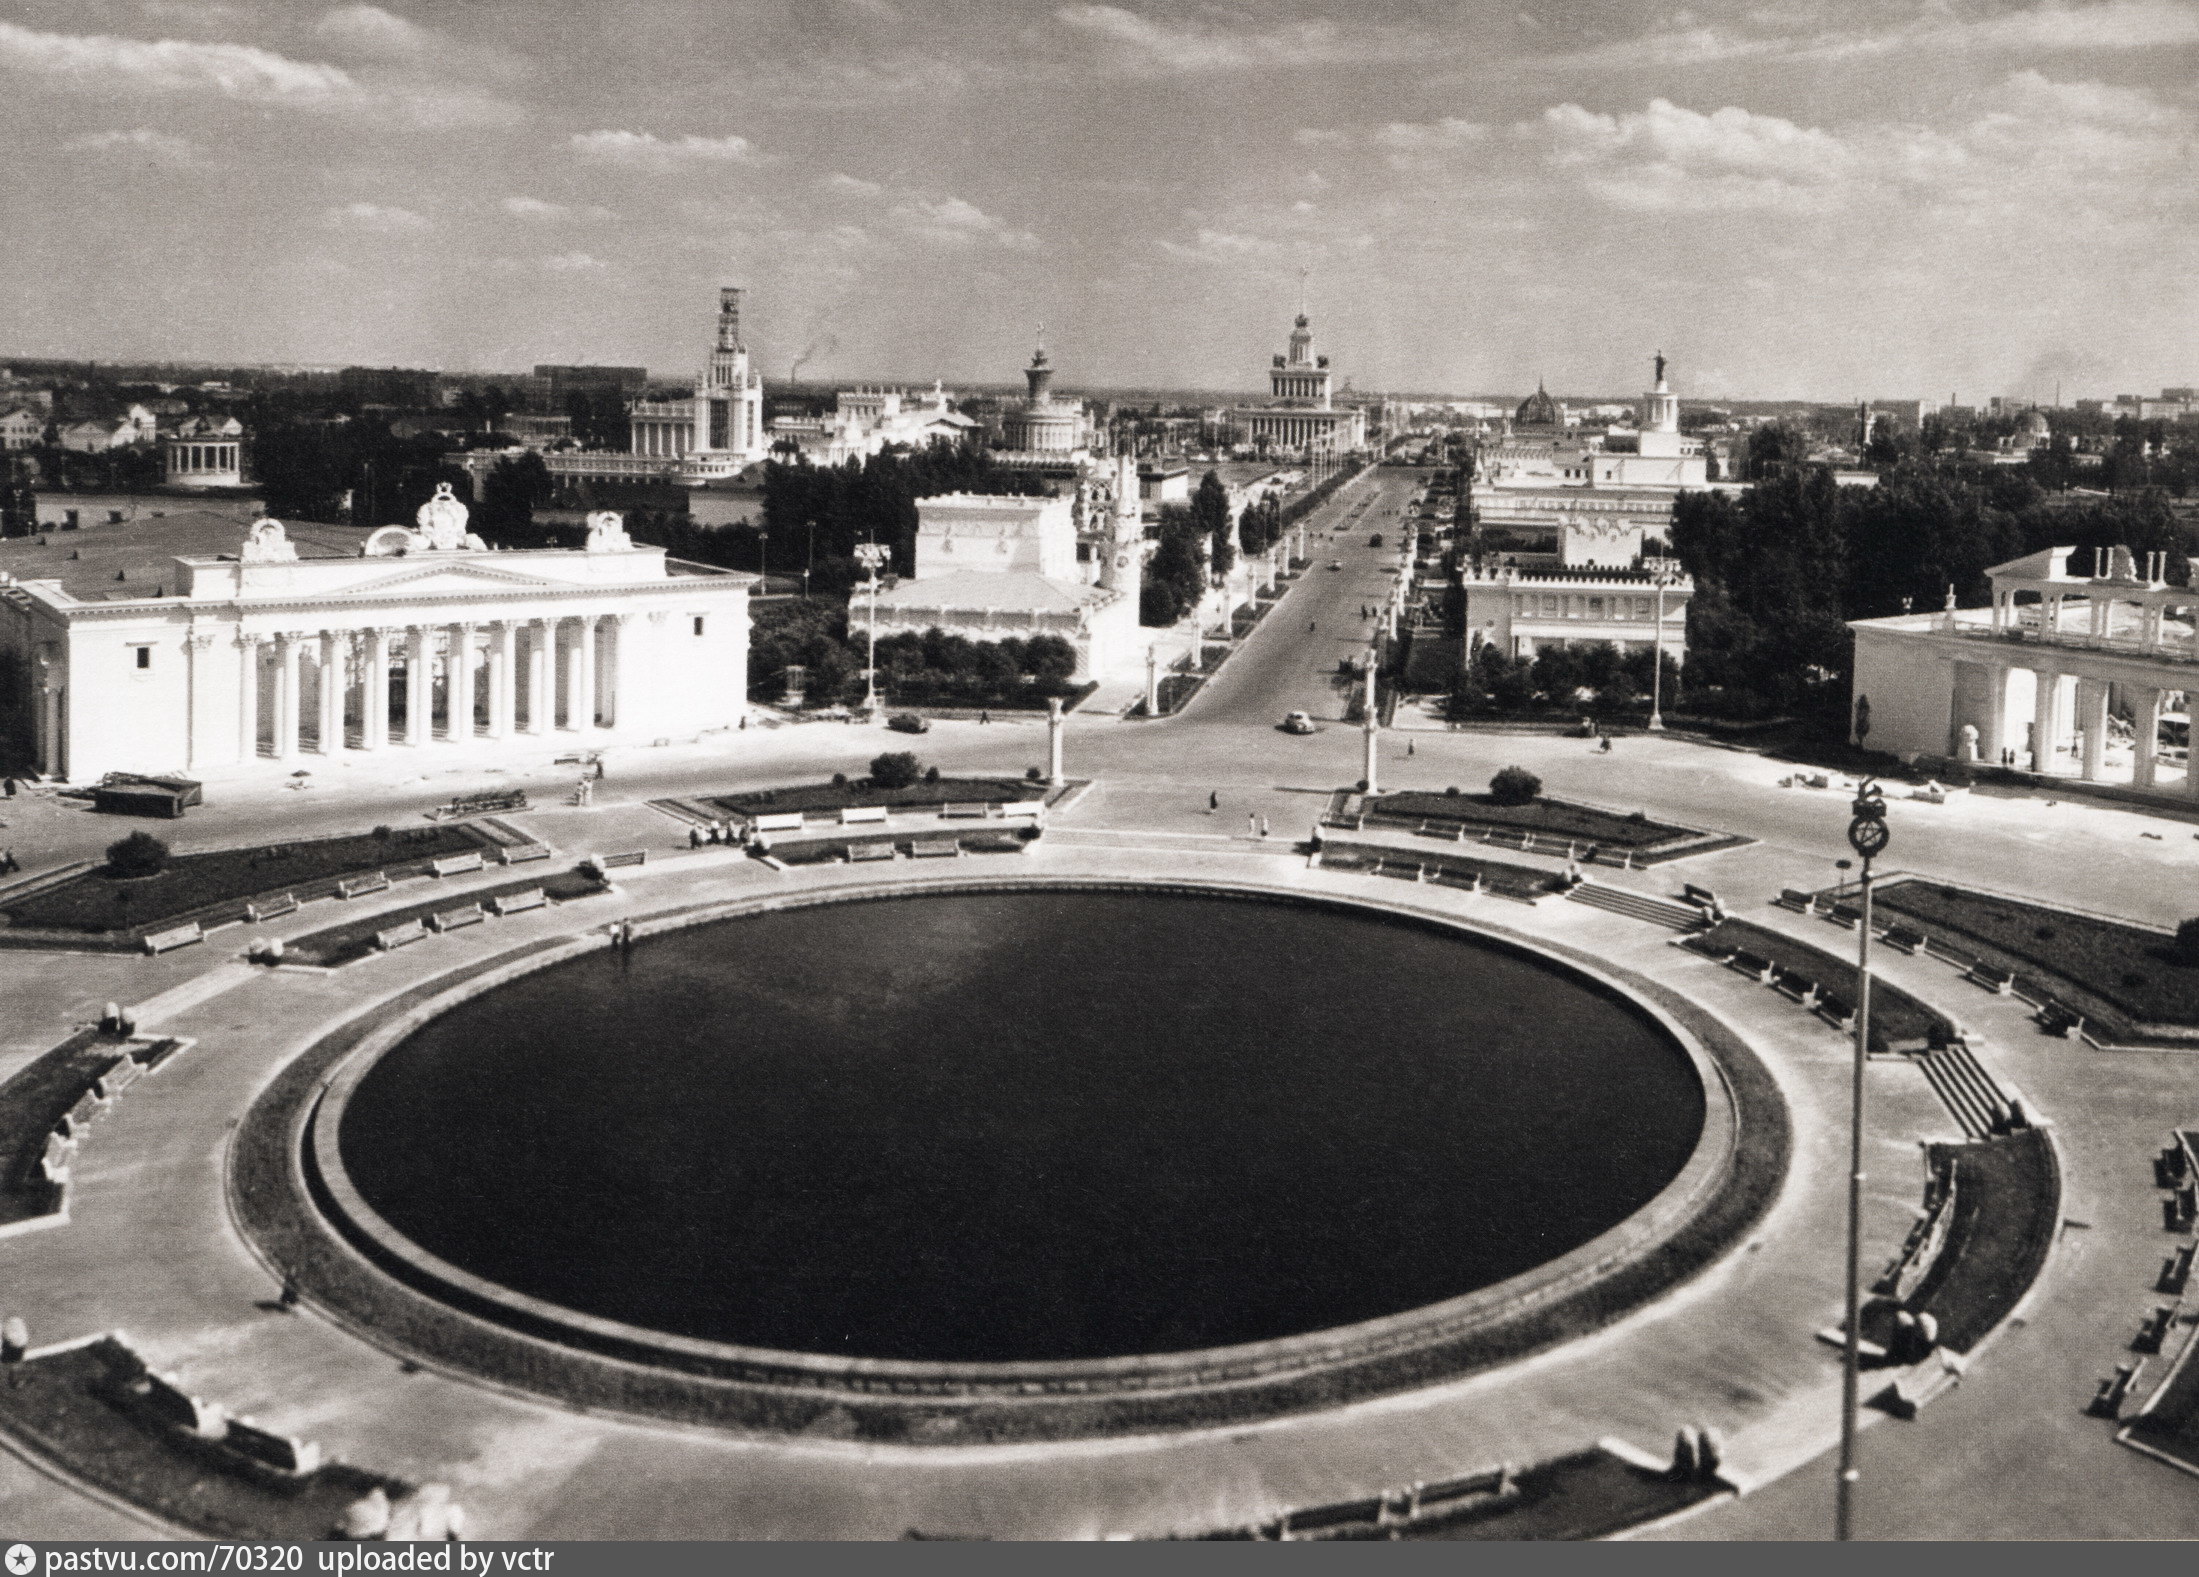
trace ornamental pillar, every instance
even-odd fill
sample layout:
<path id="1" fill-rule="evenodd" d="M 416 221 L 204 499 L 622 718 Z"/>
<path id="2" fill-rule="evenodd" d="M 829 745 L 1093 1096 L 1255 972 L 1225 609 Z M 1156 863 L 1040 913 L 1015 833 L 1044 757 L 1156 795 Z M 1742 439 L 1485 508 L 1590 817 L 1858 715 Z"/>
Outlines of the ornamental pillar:
<path id="1" fill-rule="evenodd" d="M 247 765 L 257 758 L 259 737 L 261 637 L 240 631 L 236 637 L 240 658 L 239 720 L 237 744 L 237 761 Z"/>
<path id="2" fill-rule="evenodd" d="M 348 637 L 339 632 L 323 631 L 320 636 L 318 679 L 318 753 L 333 757 L 345 748 L 345 704 L 348 688 Z"/>
<path id="3" fill-rule="evenodd" d="M 569 731 L 579 731 L 587 727 L 583 707 L 584 688 L 583 631 L 588 627 L 584 619 L 563 648 L 563 727 Z M 592 656 L 592 639 L 587 645 Z"/>
<path id="4" fill-rule="evenodd" d="M 365 670 L 362 679 L 362 749 L 370 752 L 383 750 L 388 744 L 390 658 L 389 631 L 383 628 L 371 628 L 366 633 Z"/>
<path id="5" fill-rule="evenodd" d="M 501 620 L 490 627 L 487 658 L 488 698 L 487 735 L 493 739 L 507 739 L 514 730 L 514 690 L 515 623 L 509 620 Z"/>
<path id="6" fill-rule="evenodd" d="M 574 706 L 574 727 L 581 731 L 593 731 L 597 726 L 596 699 L 600 651 L 597 639 L 597 616 L 589 613 L 579 620 L 578 659 L 579 688 Z"/>
<path id="7" fill-rule="evenodd" d="M 554 727 L 554 687 L 551 661 L 554 651 L 556 626 L 553 620 L 540 619 L 529 622 L 527 665 L 528 699 L 527 733 L 538 736 L 550 734 Z"/>
<path id="8" fill-rule="evenodd" d="M 2035 674 L 2035 691 L 2032 770 L 2038 773 L 2051 772 L 2054 763 L 2059 717 L 2060 675 L 2042 671 Z"/>
<path id="9" fill-rule="evenodd" d="M 432 737 L 433 669 L 433 629 L 427 626 L 413 626 L 407 632 L 406 680 L 403 741 L 408 746 L 422 746 Z"/>
<path id="10" fill-rule="evenodd" d="M 460 623 L 448 627 L 447 690 L 447 738 L 454 743 L 468 743 L 474 738 L 475 717 L 474 624 Z"/>
<path id="11" fill-rule="evenodd" d="M 2108 714 L 2109 688 L 2107 681 L 2096 679 L 2081 679 L 2078 684 L 2077 703 L 2079 722 L 2083 732 L 2081 774 L 2084 781 L 2099 782 L 2103 763 Z"/>
<path id="12" fill-rule="evenodd" d="M 301 708 L 300 669 L 304 638 L 300 633 L 282 632 L 276 635 L 276 676 L 274 718 L 274 753 L 278 759 L 288 760 L 298 755 Z"/>
<path id="13" fill-rule="evenodd" d="M 2133 688 L 2131 692 L 2134 718 L 2133 763 L 2133 787 L 2150 790 L 2156 786 L 2159 723 L 2164 693 L 2156 687 Z"/>
<path id="14" fill-rule="evenodd" d="M 207 707 L 202 700 L 201 691 L 205 688 L 204 655 L 214 644 L 216 636 L 209 631 L 195 630 L 185 636 L 187 695 L 186 693 L 185 771 L 195 770 L 203 753 L 200 735 L 205 726 Z"/>

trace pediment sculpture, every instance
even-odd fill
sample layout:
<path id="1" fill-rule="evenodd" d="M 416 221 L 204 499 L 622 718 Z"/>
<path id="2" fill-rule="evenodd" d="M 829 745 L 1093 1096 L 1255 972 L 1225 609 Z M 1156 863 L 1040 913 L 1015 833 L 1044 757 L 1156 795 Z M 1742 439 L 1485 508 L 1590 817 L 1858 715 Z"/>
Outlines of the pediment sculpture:
<path id="1" fill-rule="evenodd" d="M 240 555 L 243 563 L 295 562 L 298 558 L 296 546 L 288 540 L 286 530 L 280 521 L 270 517 L 264 517 L 252 523 L 245 536 Z"/>

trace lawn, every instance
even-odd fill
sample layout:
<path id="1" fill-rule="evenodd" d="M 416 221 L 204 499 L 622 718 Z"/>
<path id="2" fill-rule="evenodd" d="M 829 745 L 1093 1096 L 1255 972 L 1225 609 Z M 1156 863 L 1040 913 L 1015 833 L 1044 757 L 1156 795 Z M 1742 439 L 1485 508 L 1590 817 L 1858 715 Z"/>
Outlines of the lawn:
<path id="1" fill-rule="evenodd" d="M 39 1162 L 49 1133 L 96 1079 L 113 1064 L 125 1049 L 120 1043 L 86 1030 L 28 1064 L 0 1087 L 0 1225 L 39 1216 L 56 1209 L 56 1189 L 39 1174 Z"/>
<path id="2" fill-rule="evenodd" d="M 727 814 L 748 816 L 833 811 L 854 807 L 924 807 L 950 803 L 1006 802 L 1043 798 L 1049 787 L 1044 781 L 1006 778 L 944 778 L 890 790 L 870 786 L 867 779 L 855 779 L 845 784 L 823 783 L 700 798 L 702 803 L 716 807 Z"/>
<path id="3" fill-rule="evenodd" d="M 257 1482 L 214 1450 L 178 1433 L 162 1433 L 126 1413 L 112 1396 L 145 1369 L 134 1353 L 109 1337 L 17 1365 L 0 1393 L 0 1423 L 30 1452 L 60 1467 L 68 1474 L 172 1523 L 213 1538 L 300 1541 L 328 1538 L 352 1502 L 379 1485 L 395 1499 L 410 1490 L 404 1482 L 332 1462 L 288 1483 Z"/>
<path id="4" fill-rule="evenodd" d="M 1498 805 L 1486 794 L 1444 794 L 1410 791 L 1386 795 L 1368 806 L 1369 814 L 1385 820 L 1446 821 L 1510 832 L 1528 832 L 1573 841 L 1625 848 L 1643 848 L 1702 834 L 1694 829 L 1652 822 L 1640 813 L 1621 815 L 1558 800 L 1539 798 L 1525 805 Z"/>
<path id="5" fill-rule="evenodd" d="M 605 884 L 574 869 L 524 878 L 487 888 L 446 895 L 397 910 L 383 912 L 303 936 L 286 945 L 285 960 L 332 968 L 374 952 L 374 938 L 378 932 L 439 913 L 476 904 L 485 907 L 491 897 L 508 895 L 539 886 L 554 903 L 605 892 Z"/>
<path id="6" fill-rule="evenodd" d="M 211 906 L 293 890 L 303 900 L 317 883 L 316 897 L 346 876 L 387 868 L 393 877 L 419 872 L 430 859 L 493 848 L 493 841 L 464 822 L 420 828 L 176 855 L 158 876 L 117 881 L 100 866 L 4 910 L 10 926 L 99 934 L 152 928 Z"/>
<path id="7" fill-rule="evenodd" d="M 1728 919 L 1690 941 L 1691 948 L 1746 952 L 1811 981 L 1852 1008 L 1856 1000 L 1858 973 L 1854 964 L 1833 953 L 1749 922 Z M 1870 1037 L 1873 1051 L 1928 1044 L 1936 1033 L 1944 1037 L 1952 1028 L 1947 1020 L 1873 971 Z"/>
<path id="8" fill-rule="evenodd" d="M 1934 1159 L 1951 1161 L 1954 1171 L 1954 1216 L 1938 1256 L 1909 1300 L 1911 1312 L 1932 1312 L 1938 1323 L 1941 1346 L 1966 1354 L 2011 1312 L 2042 1269 L 2059 1219 L 2060 1185 L 2053 1150 L 2045 1135 L 2035 1128 L 2005 1138 L 1961 1146 L 1933 1145 Z"/>
<path id="9" fill-rule="evenodd" d="M 2142 927 L 2071 913 L 1922 880 L 1903 880 L 1878 887 L 1874 902 L 1958 943 L 1982 943 L 2035 970 L 2072 981 L 2140 1022 L 2199 1025 L 2199 968 L 2177 964 L 2168 957 L 2169 937 Z"/>

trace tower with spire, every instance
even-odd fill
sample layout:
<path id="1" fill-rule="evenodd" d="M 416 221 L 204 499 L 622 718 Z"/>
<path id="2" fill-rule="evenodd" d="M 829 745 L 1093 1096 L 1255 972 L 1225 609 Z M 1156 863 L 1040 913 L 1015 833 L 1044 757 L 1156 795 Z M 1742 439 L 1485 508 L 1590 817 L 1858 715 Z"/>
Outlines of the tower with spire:
<path id="1" fill-rule="evenodd" d="M 1143 527 L 1137 460 L 1126 450 L 1113 457 L 1113 492 L 1107 537 L 1102 545 L 1098 584 L 1103 588 L 1124 593 L 1134 608 L 1138 603 L 1142 593 Z"/>

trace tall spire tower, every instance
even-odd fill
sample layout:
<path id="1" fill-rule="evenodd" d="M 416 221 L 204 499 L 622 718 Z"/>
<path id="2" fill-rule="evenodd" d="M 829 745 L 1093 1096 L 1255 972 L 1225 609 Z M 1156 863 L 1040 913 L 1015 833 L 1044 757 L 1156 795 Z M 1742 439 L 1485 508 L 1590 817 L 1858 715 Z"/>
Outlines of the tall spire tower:
<path id="1" fill-rule="evenodd" d="M 1137 460 L 1125 450 L 1114 457 L 1113 496 L 1108 537 L 1104 545 L 1098 583 L 1105 588 L 1125 593 L 1134 605 L 1139 601 L 1142 592 L 1143 532 Z"/>

